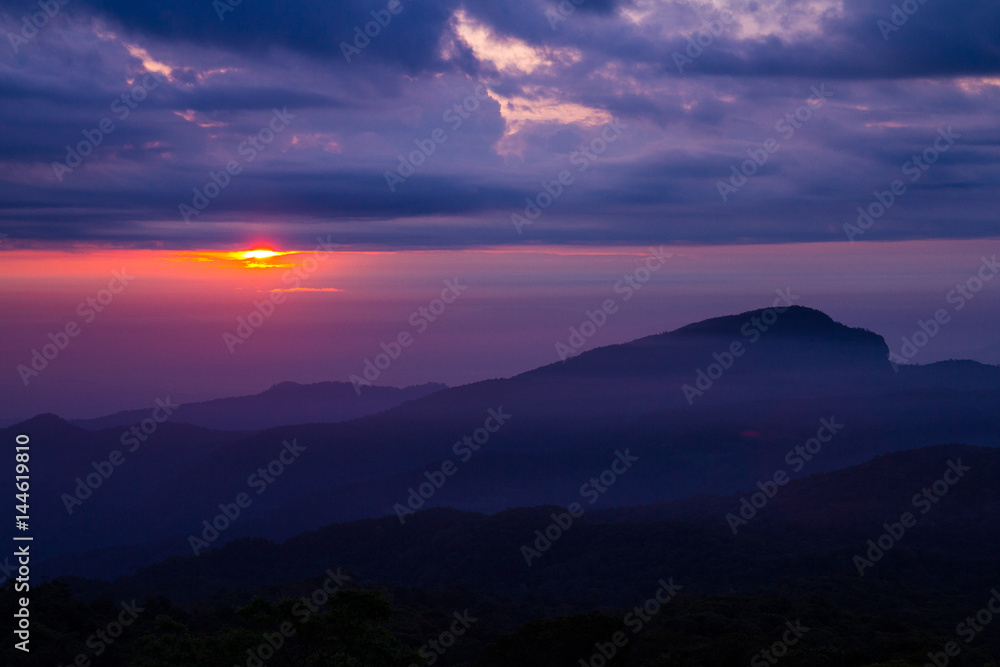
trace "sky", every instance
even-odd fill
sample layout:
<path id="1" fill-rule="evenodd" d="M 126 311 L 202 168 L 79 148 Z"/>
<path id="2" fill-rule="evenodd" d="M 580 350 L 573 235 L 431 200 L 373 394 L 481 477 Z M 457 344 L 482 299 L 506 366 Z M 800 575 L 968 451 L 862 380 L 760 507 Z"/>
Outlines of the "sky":
<path id="1" fill-rule="evenodd" d="M 634 340 L 705 319 L 771 306 L 779 290 L 796 304 L 820 309 L 848 326 L 863 327 L 884 336 L 894 353 L 942 308 L 950 320 L 910 362 L 919 364 L 960 357 L 1000 364 L 1000 279 L 987 283 L 960 308 L 947 299 L 958 284 L 966 285 L 982 269 L 983 240 L 856 243 L 627 247 L 564 246 L 412 251 L 310 251 L 251 261 L 218 251 L 83 249 L 75 252 L 16 250 L 5 255 L 0 288 L 0 328 L 0 420 L 23 419 L 45 411 L 76 419 L 153 406 L 156 400 L 193 401 L 260 392 L 279 382 L 349 381 L 404 333 L 412 340 L 374 380 L 377 385 L 404 386 L 432 381 L 455 385 L 511 375 L 561 361 L 559 345 L 571 346 L 570 334 L 613 299 L 606 321 L 577 351 Z M 20 375 L 19 367 L 32 368 L 34 353 L 65 342 L 37 374 Z M 75 324 L 71 340 L 60 336 Z M 239 330 L 241 318 L 253 328 Z"/>
<path id="2" fill-rule="evenodd" d="M 26 42 L 22 17 L 40 8 L 30 1 L 0 3 L 0 80 L 4 137 L 0 160 L 0 226 L 14 241 L 102 241 L 141 247 L 221 247 L 244 242 L 247 224 L 271 225 L 280 242 L 297 246 L 311 241 L 319 229 L 346 244 L 403 247 L 458 247 L 520 243 L 590 243 L 847 241 L 843 226 L 902 174 L 902 165 L 932 146 L 940 129 L 951 127 L 960 137 L 865 236 L 865 241 L 996 236 L 995 189 L 1000 174 L 996 115 L 1000 98 L 1000 6 L 988 0 L 950 3 L 928 0 L 900 27 L 891 23 L 893 2 L 841 0 L 679 2 L 586 0 L 568 14 L 554 1 L 401 0 L 390 13 L 386 1 L 215 4 L 206 0 L 159 2 L 71 0 Z M 517 233 L 510 217 L 567 168 L 576 178 L 538 220 Z M 780 145 L 753 177 L 724 203 L 717 184 L 770 138 Z M 186 221 L 179 208 L 233 159 L 241 170 L 207 207 Z M 385 176 L 439 128 L 445 141 L 392 192 Z M 572 155 L 595 140 L 613 118 L 622 124 L 620 135 L 580 173 Z M 241 144 L 270 124 L 276 108 L 292 117 L 262 150 Z M 775 125 L 815 97 L 814 86 L 830 96 L 799 128 Z M 102 139 L 72 172 L 53 168 L 87 137 Z M 391 19 L 357 49 L 373 11 Z M 472 94 L 475 112 L 455 112 Z M 110 134 L 99 131 L 104 118 L 115 125 Z"/>
<path id="3" fill-rule="evenodd" d="M 0 336 L 0 419 L 51 410 L 75 417 L 141 406 L 167 390 L 191 399 L 260 391 L 276 381 L 340 380 L 408 324 L 407 317 L 457 276 L 472 285 L 406 359 L 385 372 L 386 385 L 441 381 L 451 384 L 508 375 L 553 361 L 553 342 L 655 247 L 666 246 L 671 260 L 591 344 L 618 342 L 768 303 L 775 289 L 801 285 L 804 303 L 897 340 L 996 251 L 1000 140 L 1000 4 L 987 2 L 809 0 L 672 2 L 651 0 L 507 1 L 360 0 L 286 3 L 183 0 L 165 5 L 114 0 L 13 2 L 0 1 Z M 996 291 L 992 286 L 917 361 L 966 356 L 997 364 Z M 122 267 L 138 275 L 39 377 L 25 385 L 17 369 L 92 296 Z M 230 352 L 221 337 L 260 295 L 288 297 L 260 332 Z M 297 292 L 277 292 L 288 269 L 321 254 L 325 259 Z M 291 252 L 260 268 L 225 254 L 256 248 Z"/>

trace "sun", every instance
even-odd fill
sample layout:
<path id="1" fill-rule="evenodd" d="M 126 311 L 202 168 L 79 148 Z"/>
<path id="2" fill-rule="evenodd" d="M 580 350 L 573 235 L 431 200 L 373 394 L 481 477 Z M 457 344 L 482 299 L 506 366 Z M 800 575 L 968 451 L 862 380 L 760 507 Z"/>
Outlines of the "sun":
<path id="1" fill-rule="evenodd" d="M 288 253 L 283 253 L 265 249 L 253 249 L 255 250 L 245 251 L 238 253 L 239 257 L 245 259 L 262 259 L 279 256 Z"/>
<path id="2" fill-rule="evenodd" d="M 259 247 L 251 250 L 231 252 L 227 254 L 229 258 L 235 260 L 243 262 L 244 268 L 257 269 L 280 268 L 288 268 L 294 264 L 273 264 L 265 260 L 286 255 L 295 254 L 294 252 L 283 252 Z"/>
<path id="3" fill-rule="evenodd" d="M 219 261 L 226 262 L 244 269 L 274 269 L 291 268 L 296 265 L 292 258 L 282 261 L 274 261 L 279 257 L 299 255 L 300 251 L 293 250 L 287 251 L 273 250 L 267 247 L 253 246 L 248 250 L 220 251 L 199 251 L 180 253 L 173 258 L 178 261 L 215 262 Z"/>

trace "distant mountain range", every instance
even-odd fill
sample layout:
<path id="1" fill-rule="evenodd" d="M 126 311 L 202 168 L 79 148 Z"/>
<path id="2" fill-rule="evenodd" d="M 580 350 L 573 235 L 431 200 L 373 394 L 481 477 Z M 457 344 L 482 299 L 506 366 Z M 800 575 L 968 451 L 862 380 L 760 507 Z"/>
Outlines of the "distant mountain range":
<path id="1" fill-rule="evenodd" d="M 576 520 L 527 566 L 522 545 L 535 546 L 538 531 L 553 523 L 552 514 L 566 515 L 564 507 L 547 506 L 505 511 L 492 516 L 442 509 L 420 513 L 402 525 L 393 516 L 339 524 L 304 533 L 281 544 L 249 537 L 197 557 L 187 554 L 147 567 L 110 585 L 76 581 L 75 588 L 84 595 L 110 594 L 118 600 L 162 595 L 183 603 L 219 598 L 245 603 L 254 589 L 278 590 L 306 574 L 341 567 L 359 581 L 399 587 L 465 591 L 478 600 L 509 599 L 533 611 L 536 605 L 560 605 L 564 613 L 582 613 L 601 606 L 626 607 L 648 596 L 651 583 L 667 577 L 684 587 L 684 595 L 780 595 L 798 599 L 821 595 L 842 607 L 866 614 L 905 608 L 909 623 L 946 629 L 982 604 L 996 582 L 997 533 L 1000 529 L 1000 449 L 947 445 L 893 453 L 850 468 L 790 481 L 734 535 L 726 517 L 757 489 L 752 487 L 729 497 L 713 496 L 656 505 L 589 511 Z M 870 541 L 879 542 L 889 525 L 897 533 L 861 577 L 854 558 L 869 556 Z M 945 477 L 956 482 L 925 512 L 913 499 Z M 914 514 L 915 525 L 901 530 L 900 518 L 905 511 Z M 961 478 L 945 472 L 964 468 Z"/>
<path id="2" fill-rule="evenodd" d="M 351 383 L 337 382 L 325 382 L 305 385 L 291 382 L 284 382 L 275 385 L 260 394 L 183 404 L 172 412 L 171 421 L 218 430 L 255 431 L 291 424 L 322 423 L 335 423 L 380 412 L 405 402 L 447 388 L 444 384 L 432 383 L 402 388 L 379 386 L 361 386 L 358 394 Z M 72 424 L 91 430 L 130 426 L 150 417 L 150 409 L 125 411 L 99 418 L 71 420 Z"/>
<path id="3" fill-rule="evenodd" d="M 760 310 L 707 321 L 621 345 L 600 348 L 518 376 L 444 389 L 410 388 L 425 395 L 349 421 L 330 423 L 310 407 L 296 413 L 294 395 L 323 393 L 281 385 L 271 390 L 277 417 L 245 413 L 267 411 L 268 395 L 194 405 L 160 426 L 136 451 L 126 451 L 126 423 L 149 415 L 120 416 L 86 430 L 51 416 L 38 417 L 5 432 L 28 432 L 36 444 L 35 521 L 50 560 L 47 572 L 114 577 L 169 556 L 192 551 L 189 538 L 243 492 L 253 500 L 211 546 L 244 536 L 283 539 L 336 522 L 391 515 L 385 526 L 419 521 L 404 509 L 440 507 L 490 514 L 521 507 L 578 503 L 598 509 L 678 501 L 702 494 L 727 496 L 783 473 L 793 479 L 861 464 L 879 455 L 948 443 L 995 448 L 1000 432 L 1000 368 L 967 361 L 893 367 L 885 340 L 870 331 L 843 326 L 819 311 L 794 306 L 783 312 Z M 81 505 L 72 501 L 75 489 L 117 449 L 125 460 Z M 253 476 L 278 458 L 288 442 L 302 450 L 258 495 Z M 621 455 L 634 462 L 608 486 L 601 472 L 621 468 Z M 348 385 L 330 388 L 330 396 L 351 392 L 344 400 L 358 399 Z M 226 407 L 225 416 L 212 423 L 211 403 Z M 208 430 L 208 423 L 225 424 L 242 432 Z M 337 407 L 328 414 L 347 415 L 350 408 Z M 257 430 L 276 419 L 284 425 Z M 304 423 L 288 422 L 295 413 Z"/>

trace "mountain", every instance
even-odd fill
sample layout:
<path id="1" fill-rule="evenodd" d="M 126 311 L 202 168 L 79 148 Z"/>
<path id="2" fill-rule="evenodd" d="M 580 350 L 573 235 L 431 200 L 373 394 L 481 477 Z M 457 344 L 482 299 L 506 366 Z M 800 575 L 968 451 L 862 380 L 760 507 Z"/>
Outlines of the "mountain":
<path id="1" fill-rule="evenodd" d="M 45 546 L 38 549 L 44 556 L 91 549 L 124 543 L 124 516 L 137 509 L 145 521 L 155 524 L 156 509 L 145 504 L 149 492 L 168 471 L 182 471 L 205 462 L 220 446 L 247 438 L 247 432 L 221 432 L 169 421 L 157 424 L 153 430 L 136 434 L 129 429 L 121 427 L 92 431 L 75 426 L 55 415 L 47 414 L 38 416 L 0 432 L 12 442 L 18 433 L 30 436 L 31 503 L 32 533 Z"/>
<path id="2" fill-rule="evenodd" d="M 296 580 L 303 573 L 341 567 L 360 581 L 438 590 L 463 589 L 478 597 L 519 600 L 527 604 L 563 604 L 581 614 L 597 605 L 628 606 L 649 596 L 651 583 L 672 577 L 689 596 L 779 594 L 796 597 L 822 593 L 843 607 L 876 614 L 880 605 L 912 605 L 923 623 L 947 625 L 989 598 L 1000 548 L 994 537 L 1000 529 L 1000 449 L 947 445 L 894 453 L 845 469 L 790 481 L 734 535 L 726 514 L 739 513 L 741 500 L 758 491 L 752 486 L 730 497 L 706 497 L 650 507 L 591 510 L 551 535 L 547 546 L 536 541 L 565 509 L 553 506 L 511 510 L 491 516 L 441 509 L 420 512 L 402 524 L 393 516 L 326 526 L 279 543 L 249 537 L 199 555 L 173 558 L 117 580 L 109 590 L 116 599 L 162 595 L 186 603 L 236 591 L 279 586 Z M 896 534 L 890 547 L 859 576 L 855 556 L 867 556 L 870 540 L 876 541 L 907 511 L 915 515 L 915 524 Z M 941 479 L 954 480 L 925 513 L 913 499 Z M 79 583 L 79 590 L 105 590 L 102 585 Z M 526 557 L 525 545 L 538 551 Z"/>
<path id="3" fill-rule="evenodd" d="M 438 391 L 381 412 L 340 423 L 291 424 L 254 433 L 161 429 L 154 447 L 144 448 L 103 484 L 99 494 L 69 515 L 61 495 L 119 445 L 122 429 L 60 436 L 52 444 L 54 458 L 73 452 L 73 466 L 63 461 L 42 465 L 38 483 L 51 491 L 38 500 L 51 518 L 50 573 L 115 576 L 167 555 L 192 551 L 190 540 L 242 492 L 253 500 L 211 546 L 245 536 L 282 539 L 335 522 L 390 515 L 407 507 L 448 507 L 481 514 L 540 505 L 565 506 L 596 494 L 596 508 L 678 501 L 699 494 L 727 495 L 784 471 L 791 479 L 859 464 L 876 455 L 948 442 L 996 447 L 1000 423 L 1000 369 L 968 362 L 892 367 L 885 342 L 874 333 L 840 325 L 821 312 L 795 306 L 782 313 L 762 310 L 711 320 L 622 345 L 599 348 L 525 374 Z M 599 479 L 622 454 L 635 462 L 605 489 Z M 808 460 L 794 450 L 823 444 Z M 260 485 L 269 465 L 281 473 Z M 114 548 L 113 557 L 83 553 Z M 300 455 L 281 454 L 292 445 Z"/>
<path id="4" fill-rule="evenodd" d="M 997 533 L 1000 528 L 1000 449 L 942 445 L 882 455 L 856 466 L 790 481 L 768 491 L 768 501 L 734 534 L 727 516 L 761 489 L 755 485 L 728 497 L 708 496 L 646 506 L 588 510 L 570 522 L 566 508 L 550 506 L 505 511 L 492 516 L 442 509 L 422 511 L 401 524 L 392 516 L 327 526 L 280 543 L 248 537 L 197 556 L 174 557 L 112 582 L 68 578 L 33 588 L 32 603 L 53 654 L 30 664 L 49 664 L 75 652 L 89 634 L 120 612 L 112 600 L 137 600 L 146 613 L 116 647 L 127 655 L 146 655 L 153 646 L 160 664 L 242 664 L 264 634 L 290 619 L 298 622 L 307 597 L 330 612 L 309 625 L 323 624 L 323 632 L 296 633 L 281 655 L 293 661 L 322 650 L 332 624 L 348 634 L 366 631 L 359 615 L 383 609 L 378 626 L 391 633 L 364 645 L 384 647 L 391 636 L 414 649 L 443 634 L 457 618 L 475 619 L 472 628 L 439 663 L 483 667 L 572 665 L 613 645 L 604 641 L 625 630 L 620 659 L 606 663 L 626 666 L 768 664 L 762 656 L 781 654 L 790 666 L 910 667 L 946 663 L 942 649 L 959 638 L 962 658 L 953 664 L 995 665 L 1000 639 L 989 627 L 988 606 L 996 596 Z M 328 602 L 316 593 L 336 579 L 346 587 Z M 804 633 L 786 654 L 777 641 L 797 629 Z M 364 658 L 358 664 L 414 664 L 424 658 L 392 661 Z M 857 558 L 872 558 L 859 575 Z M 0 591 L 5 603 L 14 595 L 9 587 Z"/>
<path id="5" fill-rule="evenodd" d="M 183 404 L 174 410 L 171 420 L 217 430 L 256 431 L 291 424 L 340 422 L 376 413 L 446 388 L 444 384 L 432 383 L 402 388 L 379 386 L 361 386 L 358 394 L 351 383 L 337 382 L 325 382 L 305 385 L 284 381 L 259 394 Z M 150 409 L 121 412 L 100 418 L 73 420 L 72 424 L 92 430 L 130 426 L 150 417 Z"/>
<path id="6" fill-rule="evenodd" d="M 255 534 L 282 537 L 328 522 L 388 514 L 449 458 L 460 470 L 425 504 L 485 512 L 541 504 L 565 504 L 579 497 L 581 485 L 609 466 L 618 449 L 627 448 L 642 461 L 628 472 L 628 479 L 600 498 L 603 503 L 621 505 L 677 499 L 700 493 L 730 493 L 784 466 L 787 453 L 816 435 L 823 419 L 845 424 L 832 445 L 808 464 L 805 473 L 836 469 L 864 461 L 876 454 L 952 441 L 995 447 L 1000 421 L 1000 369 L 975 364 L 901 368 L 894 373 L 884 341 L 870 332 L 844 327 L 818 311 L 792 307 L 756 340 L 741 333 L 745 326 L 766 316 L 764 310 L 718 319 L 625 344 L 602 348 L 514 377 L 449 389 L 372 417 L 340 425 L 289 429 L 260 434 L 239 444 L 240 457 L 250 451 L 263 458 L 276 440 L 291 437 L 312 445 L 313 468 L 297 478 L 296 488 L 275 485 L 260 513 L 248 518 Z M 454 453 L 454 443 L 483 426 L 488 410 L 501 408 L 512 417 L 467 463 Z M 729 367 L 718 379 L 698 384 L 699 369 L 707 371 L 719 356 Z M 209 465 L 224 470 L 237 455 L 233 448 L 223 448 Z M 731 361 L 723 355 L 736 341 L 744 344 L 744 354 Z M 703 391 L 689 402 L 684 385 Z M 234 492 L 241 482 L 233 478 L 228 488 Z"/>

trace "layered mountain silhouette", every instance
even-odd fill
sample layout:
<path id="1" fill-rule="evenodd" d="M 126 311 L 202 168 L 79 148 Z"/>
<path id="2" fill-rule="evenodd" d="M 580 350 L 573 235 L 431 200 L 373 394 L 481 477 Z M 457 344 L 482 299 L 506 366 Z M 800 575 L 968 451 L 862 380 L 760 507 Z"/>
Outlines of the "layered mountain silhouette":
<path id="1" fill-rule="evenodd" d="M 511 510 L 490 516 L 447 509 L 422 512 L 402 526 L 393 516 L 332 525 L 278 543 L 250 537 L 198 556 L 177 556 L 117 580 L 112 586 L 77 581 L 78 590 L 87 594 L 108 593 L 117 598 L 164 596 L 187 603 L 221 597 L 245 601 L 254 589 L 280 589 L 307 574 L 339 566 L 357 579 L 391 586 L 466 591 L 476 599 L 510 599 L 533 609 L 534 605 L 561 605 L 562 609 L 581 613 L 602 605 L 627 607 L 648 597 L 651 583 L 667 577 L 682 585 L 687 596 L 780 594 L 795 598 L 821 594 L 843 607 L 870 614 L 884 608 L 917 607 L 910 615 L 922 625 L 948 627 L 968 609 L 979 609 L 994 584 L 997 544 L 994 537 L 1000 528 L 1000 499 L 995 482 L 1000 476 L 1000 449 L 947 445 L 893 453 L 839 471 L 814 475 L 785 484 L 736 535 L 725 516 L 739 510 L 741 499 L 758 490 L 752 487 L 729 497 L 711 496 L 656 505 L 587 511 L 527 565 L 522 546 L 536 546 L 537 534 L 566 508 L 551 506 Z M 855 563 L 906 511 L 915 515 L 916 524 L 900 533 L 861 577 Z M 913 499 L 957 467 L 963 474 L 925 513 Z"/>
<path id="2" fill-rule="evenodd" d="M 168 421 L 133 452 L 123 450 L 124 423 L 94 431 L 76 427 L 48 415 L 7 430 L 30 433 L 37 446 L 37 526 L 43 531 L 51 573 L 113 577 L 173 554 L 192 553 L 189 540 L 242 492 L 253 501 L 210 546 L 216 547 L 241 536 L 283 539 L 336 522 L 390 515 L 385 526 L 422 521 L 405 510 L 441 507 L 488 515 L 522 507 L 590 502 L 581 487 L 600 476 L 625 450 L 635 464 L 597 495 L 593 509 L 665 503 L 703 494 L 727 496 L 785 471 L 792 479 L 860 464 L 875 456 L 950 442 L 983 447 L 996 447 L 1000 422 L 1000 368 L 969 362 L 894 367 L 884 340 L 870 331 L 843 326 L 817 310 L 794 306 L 779 314 L 766 309 L 710 320 L 628 343 L 595 349 L 521 375 L 435 391 L 379 412 L 340 423 L 322 423 L 309 411 L 307 421 L 258 430 L 245 424 L 235 433 Z M 80 506 L 65 499 L 117 449 L 125 459 Z M 277 459 L 288 442 L 304 450 L 258 494 L 247 479 Z M 821 449 L 798 465 L 794 452 L 819 435 L 825 439 Z M 191 419 L 210 420 L 208 404 L 199 404 Z"/>
<path id="3" fill-rule="evenodd" d="M 361 386 L 357 392 L 351 383 L 339 382 L 325 382 L 305 385 L 292 382 L 284 382 L 275 385 L 260 394 L 184 404 L 172 411 L 171 421 L 219 430 L 254 431 L 290 424 L 319 423 L 335 423 L 377 413 L 405 402 L 447 388 L 444 384 L 432 383 L 400 389 L 383 386 Z M 74 425 L 93 430 L 117 427 L 127 427 L 140 422 L 150 416 L 150 409 L 125 411 L 99 418 L 72 420 Z"/>

